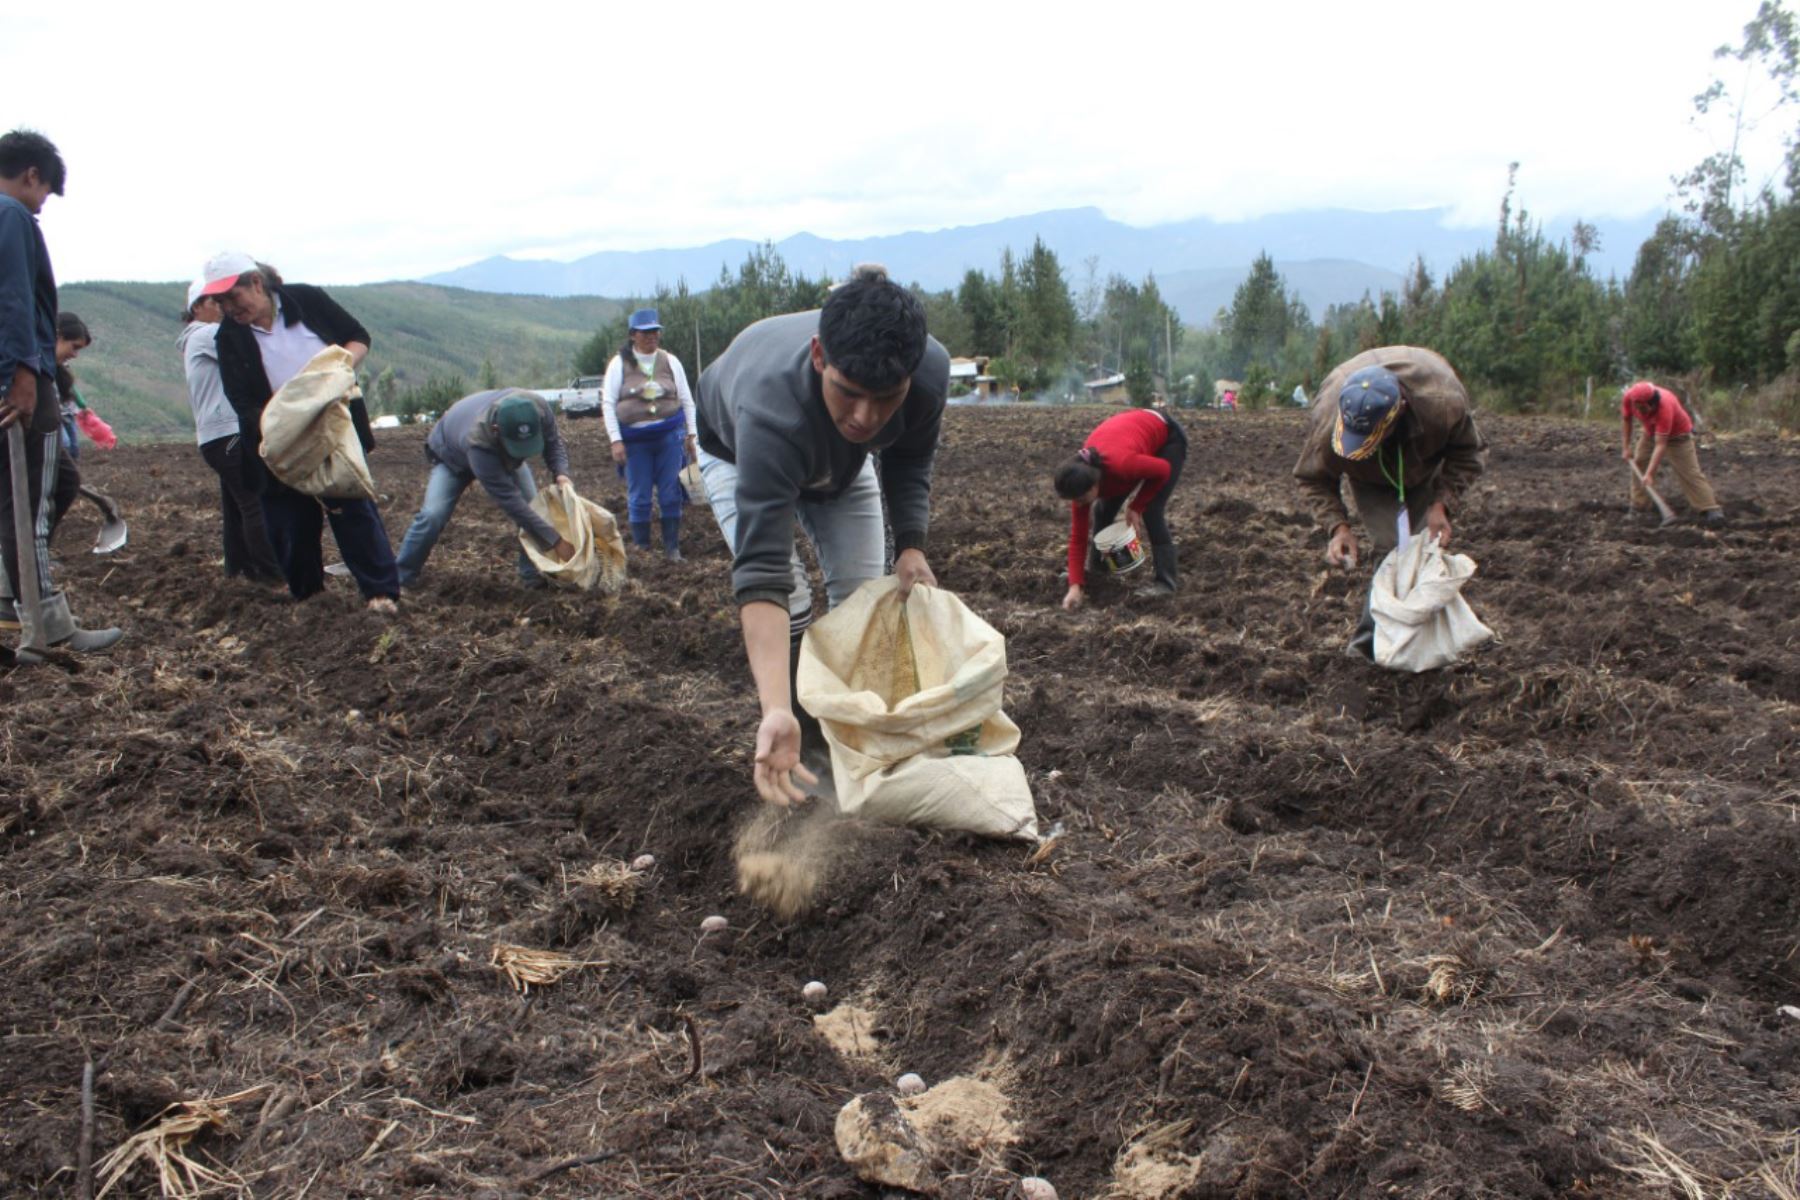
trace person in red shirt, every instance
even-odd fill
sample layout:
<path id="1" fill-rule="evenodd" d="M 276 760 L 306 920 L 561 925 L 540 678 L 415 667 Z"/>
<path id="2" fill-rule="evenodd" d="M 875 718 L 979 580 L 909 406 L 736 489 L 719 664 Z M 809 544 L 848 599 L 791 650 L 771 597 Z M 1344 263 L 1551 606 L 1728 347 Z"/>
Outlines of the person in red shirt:
<path id="1" fill-rule="evenodd" d="M 1071 611 L 1082 603 L 1087 571 L 1098 564 L 1091 546 L 1091 533 L 1111 525 L 1129 498 L 1126 518 L 1141 541 L 1149 543 L 1154 563 L 1154 582 L 1139 593 L 1154 596 L 1172 596 L 1178 584 L 1176 549 L 1165 516 L 1168 499 L 1179 479 L 1188 444 L 1182 429 L 1166 412 L 1150 409 L 1131 409 L 1107 418 L 1091 433 L 1080 452 L 1058 469 L 1054 482 L 1056 493 L 1073 504 L 1068 556 L 1069 587 L 1061 606 Z"/>
<path id="2" fill-rule="evenodd" d="M 1644 481 L 1632 478 L 1630 504 L 1636 512 L 1647 512 L 1651 504 L 1645 485 L 1652 486 L 1657 469 L 1666 460 L 1675 474 L 1689 505 L 1708 523 L 1723 523 L 1724 513 L 1699 464 L 1691 419 L 1674 393 L 1642 380 L 1627 387 L 1622 394 L 1621 459 L 1635 461 Z M 1631 444 L 1633 419 L 1644 426 L 1634 452 Z"/>

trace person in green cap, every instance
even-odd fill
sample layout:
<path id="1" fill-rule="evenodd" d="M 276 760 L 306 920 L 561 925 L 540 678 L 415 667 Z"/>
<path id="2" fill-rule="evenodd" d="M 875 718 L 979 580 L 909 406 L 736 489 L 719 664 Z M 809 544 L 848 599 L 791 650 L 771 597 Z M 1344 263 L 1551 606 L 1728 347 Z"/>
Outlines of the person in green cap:
<path id="1" fill-rule="evenodd" d="M 401 585 L 413 585 L 466 488 L 477 479 L 506 515 L 553 557 L 565 562 L 575 550 L 530 504 L 537 491 L 528 460 L 541 454 L 557 484 L 570 484 L 567 451 L 547 402 L 535 393 L 519 389 L 499 389 L 472 393 L 453 404 L 434 425 L 426 445 L 426 456 L 432 465 L 422 506 L 413 519 L 396 556 Z M 542 577 L 521 548 L 517 567 L 524 587 L 536 589 L 545 585 Z"/>

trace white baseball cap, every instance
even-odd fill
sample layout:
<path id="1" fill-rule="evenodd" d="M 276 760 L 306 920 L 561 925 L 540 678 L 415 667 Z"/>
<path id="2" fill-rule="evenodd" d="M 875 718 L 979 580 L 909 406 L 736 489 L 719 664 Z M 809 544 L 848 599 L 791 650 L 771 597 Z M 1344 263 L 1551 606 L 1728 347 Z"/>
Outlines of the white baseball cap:
<path id="1" fill-rule="evenodd" d="M 229 290 L 236 285 L 241 275 L 257 270 L 255 259 L 243 252 L 228 251 L 217 254 L 208 260 L 203 270 L 201 295 L 217 295 Z"/>
<path id="2" fill-rule="evenodd" d="M 187 294 L 187 306 L 190 310 L 194 305 L 205 293 L 206 280 L 197 278 L 188 285 Z"/>

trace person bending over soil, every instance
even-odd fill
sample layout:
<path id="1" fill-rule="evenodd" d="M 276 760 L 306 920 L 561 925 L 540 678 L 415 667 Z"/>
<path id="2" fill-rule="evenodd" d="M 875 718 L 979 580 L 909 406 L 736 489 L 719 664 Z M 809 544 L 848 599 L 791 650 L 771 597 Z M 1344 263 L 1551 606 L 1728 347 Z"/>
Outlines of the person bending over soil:
<path id="1" fill-rule="evenodd" d="M 1622 394 L 1621 458 L 1636 465 L 1643 478 L 1632 477 L 1630 504 L 1635 513 L 1649 513 L 1651 503 L 1647 488 L 1653 487 L 1656 471 L 1666 461 L 1675 473 L 1687 502 L 1709 524 L 1723 523 L 1725 515 L 1699 464 L 1692 420 L 1674 393 L 1641 380 L 1627 387 Z M 1643 426 L 1634 453 L 1631 444 L 1633 420 Z"/>
<path id="2" fill-rule="evenodd" d="M 1420 531 L 1447 546 L 1452 533 L 1451 518 L 1471 482 L 1485 470 L 1485 445 L 1472 417 L 1468 393 L 1447 360 L 1431 350 L 1403 345 L 1371 349 L 1337 366 L 1321 385 L 1294 475 L 1328 539 L 1326 562 L 1352 569 L 1358 564 L 1357 542 L 1342 495 L 1342 481 L 1348 480 L 1377 561 L 1398 544 L 1403 519 L 1407 532 Z M 1346 651 L 1374 657 L 1374 622 L 1366 595 L 1362 617 Z"/>
<path id="3" fill-rule="evenodd" d="M 708 499 L 733 558 L 732 581 L 762 714 L 755 746 L 754 784 L 765 801 L 783 805 L 805 798 L 792 777 L 816 783 L 814 773 L 800 763 L 801 728 L 792 694 L 791 668 L 798 639 L 812 620 L 811 586 L 793 546 L 796 519 L 809 536 L 820 562 L 830 603 L 835 606 L 885 570 L 884 498 L 897 552 L 894 568 L 902 597 L 917 584 L 937 584 L 925 553 L 932 471 L 948 389 L 949 357 L 943 346 L 928 335 L 922 304 L 878 267 L 865 266 L 832 292 L 822 309 L 766 319 L 747 327 L 701 375 L 698 400 L 699 462 Z M 871 455 L 882 456 L 879 482 Z"/>
<path id="4" fill-rule="evenodd" d="M 1070 611 L 1082 604 L 1087 573 L 1099 567 L 1097 552 L 1092 547 L 1091 534 L 1112 525 L 1124 505 L 1127 519 L 1139 539 L 1150 546 L 1154 565 L 1154 581 L 1138 591 L 1145 596 L 1170 596 L 1178 590 L 1177 550 L 1165 518 L 1168 500 L 1178 482 L 1188 449 L 1184 432 L 1171 416 L 1154 409 L 1133 409 L 1107 418 L 1091 433 L 1080 452 L 1056 471 L 1054 485 L 1058 495 L 1072 503 L 1071 530 L 1068 551 L 1068 589 L 1061 606 Z"/>
<path id="5" fill-rule="evenodd" d="M 224 394 L 239 418 L 244 481 L 260 495 L 267 533 L 292 597 L 301 601 L 325 589 L 321 536 L 328 520 L 342 556 L 372 611 L 397 612 L 400 584 L 392 548 L 377 505 L 368 499 L 321 499 L 290 488 L 265 470 L 260 453 L 262 411 L 276 391 L 297 375 L 317 353 L 334 344 L 350 353 L 353 366 L 361 364 L 369 349 L 370 333 L 319 287 L 285 283 L 274 269 L 238 251 L 218 254 L 205 265 L 203 295 L 219 297 L 224 316 L 215 340 Z M 375 446 L 366 408 L 360 396 L 349 405 L 353 422 L 365 453 Z"/>
<path id="6" fill-rule="evenodd" d="M 541 454 L 557 485 L 570 485 L 568 454 L 546 400 L 534 393 L 518 389 L 499 389 L 473 393 L 454 403 L 434 425 L 424 450 L 431 466 L 422 505 L 403 539 L 397 558 L 402 586 L 415 582 L 467 486 L 478 479 L 492 500 L 518 528 L 533 537 L 545 553 L 564 563 L 574 556 L 575 547 L 530 506 L 537 492 L 528 459 Z M 523 548 L 519 548 L 517 567 L 522 585 L 530 589 L 543 588 L 545 581 Z"/>

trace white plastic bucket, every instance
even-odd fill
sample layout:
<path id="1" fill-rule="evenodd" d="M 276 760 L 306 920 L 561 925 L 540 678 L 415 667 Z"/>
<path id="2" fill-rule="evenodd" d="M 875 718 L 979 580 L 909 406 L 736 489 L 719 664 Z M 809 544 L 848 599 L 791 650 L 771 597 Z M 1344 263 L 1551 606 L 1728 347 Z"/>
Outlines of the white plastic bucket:
<path id="1" fill-rule="evenodd" d="M 1127 521 L 1119 521 L 1101 531 L 1094 539 L 1095 548 L 1109 574 L 1120 575 L 1131 572 L 1144 564 L 1147 557 L 1135 531 Z"/>
<path id="2" fill-rule="evenodd" d="M 688 463 L 680 473 L 680 481 L 686 492 L 690 503 L 699 504 L 710 504 L 704 488 L 698 463 Z"/>

